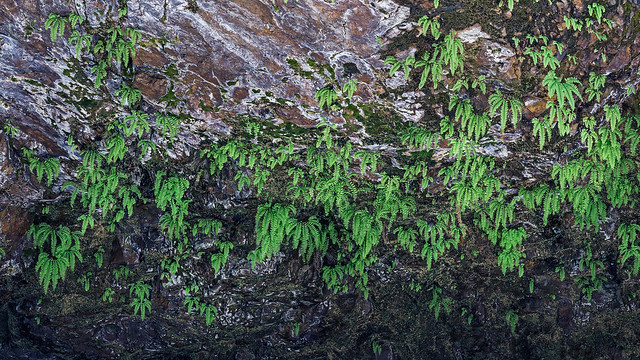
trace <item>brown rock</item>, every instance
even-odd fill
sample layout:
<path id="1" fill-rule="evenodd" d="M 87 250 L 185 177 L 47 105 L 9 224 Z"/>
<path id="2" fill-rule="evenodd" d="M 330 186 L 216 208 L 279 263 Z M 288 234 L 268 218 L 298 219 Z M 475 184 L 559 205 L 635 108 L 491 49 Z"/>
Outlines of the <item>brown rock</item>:
<path id="1" fill-rule="evenodd" d="M 306 128 L 311 128 L 316 126 L 316 121 L 307 117 L 303 115 L 297 107 L 283 107 L 276 107 L 275 112 L 281 119 L 285 121 L 290 122 L 298 126 Z"/>
<path id="2" fill-rule="evenodd" d="M 605 70 L 606 74 L 618 71 L 629 65 L 631 58 L 630 49 L 628 45 L 626 47 L 619 49 L 615 56 L 610 60 Z"/>
<path id="3" fill-rule="evenodd" d="M 573 0 L 573 3 L 576 8 L 577 11 L 579 12 L 583 11 L 584 6 L 582 0 Z"/>
<path id="4" fill-rule="evenodd" d="M 478 66 L 490 72 L 492 75 L 502 79 L 507 82 L 511 82 L 516 79 L 520 78 L 521 72 L 516 60 L 515 51 L 508 45 L 499 44 L 499 43 L 488 40 L 484 40 L 482 44 L 482 48 L 476 60 L 478 61 Z"/>
<path id="5" fill-rule="evenodd" d="M 5 240 L 5 243 L 1 245 L 7 253 L 11 250 L 11 251 L 19 249 L 21 244 L 25 240 L 25 235 L 30 226 L 31 222 L 30 218 L 24 208 L 12 206 L 8 206 L 0 209 L 0 233 Z"/>
<path id="6" fill-rule="evenodd" d="M 537 117 L 546 111 L 546 101 L 542 99 L 534 97 L 528 97 L 524 99 L 524 107 L 523 116 L 528 119 L 532 119 Z"/>
<path id="7" fill-rule="evenodd" d="M 232 93 L 232 97 L 237 101 L 241 101 L 245 99 L 249 96 L 249 93 L 247 89 L 243 87 L 238 87 L 234 89 Z"/>
<path id="8" fill-rule="evenodd" d="M 148 48 L 139 48 L 136 53 L 136 57 L 134 59 L 134 64 L 137 66 L 141 66 L 141 65 L 154 67 L 160 69 L 169 64 L 170 62 L 158 49 L 154 48 L 146 49 Z"/>
<path id="9" fill-rule="evenodd" d="M 133 86 L 140 90 L 144 96 L 157 101 L 163 96 L 167 93 L 168 87 L 168 80 L 162 76 L 158 74 L 145 71 L 140 71 L 136 76 L 134 81 Z"/>

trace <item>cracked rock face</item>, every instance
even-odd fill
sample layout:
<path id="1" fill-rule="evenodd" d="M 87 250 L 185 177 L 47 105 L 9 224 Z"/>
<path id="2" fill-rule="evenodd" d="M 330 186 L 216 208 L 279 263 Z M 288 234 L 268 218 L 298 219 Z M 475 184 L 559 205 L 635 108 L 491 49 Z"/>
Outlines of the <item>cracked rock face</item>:
<path id="1" fill-rule="evenodd" d="M 182 358 L 188 355 L 197 359 L 354 358 L 371 357 L 372 342 L 383 333 L 380 353 L 374 359 L 438 357 L 445 359 L 496 357 L 536 351 L 537 358 L 591 354 L 640 355 L 636 349 L 625 352 L 617 347 L 637 341 L 637 303 L 623 303 L 620 284 L 626 282 L 616 274 L 616 254 L 603 255 L 611 281 L 587 305 L 572 281 L 560 282 L 555 274 L 559 244 L 574 246 L 565 250 L 576 255 L 567 265 L 569 276 L 577 276 L 584 250 L 570 218 L 553 219 L 547 228 L 531 219 L 523 225 L 537 233 L 527 251 L 527 272 L 548 295 L 523 291 L 526 279 L 498 277 L 494 248 L 489 248 L 487 239 L 468 239 L 481 244 L 480 260 L 466 268 L 457 252 L 440 260 L 443 268 L 427 272 L 422 261 L 387 248 L 370 270 L 371 282 L 377 287 L 368 300 L 358 293 L 335 294 L 322 283 L 322 266 L 335 261 L 335 253 L 303 263 L 295 257 L 281 253 L 255 267 L 244 257 L 232 255 L 227 266 L 216 275 L 205 256 L 181 261 L 183 273 L 165 278 L 149 275 L 153 316 L 145 321 L 131 315 L 130 303 L 100 300 L 107 285 L 127 295 L 131 279 L 115 284 L 96 279 L 88 292 L 81 290 L 76 273 L 64 281 L 70 292 L 41 297 L 42 290 L 35 275 L 33 242 L 25 235 L 30 225 L 44 218 L 43 208 L 69 196 L 62 188 L 65 181 L 73 178 L 81 155 L 67 137 L 74 132 L 76 144 L 105 146 L 105 128 L 123 109 L 114 93 L 120 84 L 111 75 L 101 89 L 94 89 L 93 57 L 75 57 L 74 46 L 62 38 L 53 43 L 43 25 L 49 13 L 80 13 L 93 28 L 117 23 L 122 0 L 93 0 L 51 1 L 1 0 L 0 5 L 0 124 L 7 118 L 18 134 L 0 136 L 0 247 L 7 253 L 0 262 L 0 352 L 9 358 Z M 366 118 L 382 119 L 387 128 L 406 123 L 436 124 L 448 114 L 443 96 L 454 84 L 445 67 L 443 81 L 437 90 L 416 88 L 416 78 L 399 71 L 389 78 L 383 55 L 419 58 L 424 50 L 416 20 L 427 12 L 455 29 L 465 48 L 465 70 L 486 77 L 489 87 L 520 96 L 524 106 L 522 121 L 504 134 L 496 124 L 489 129 L 490 140 L 480 143 L 477 152 L 509 164 L 504 177 L 512 182 L 535 183 L 549 176 L 548 169 L 571 153 L 537 152 L 537 143 L 531 136 L 531 120 L 547 112 L 546 90 L 538 84 L 544 75 L 529 65 L 521 48 L 506 36 L 505 19 L 518 22 L 516 32 L 523 38 L 526 20 L 539 25 L 543 34 L 559 34 L 563 27 L 562 15 L 583 16 L 587 10 L 582 1 L 557 2 L 551 11 L 532 13 L 542 5 L 524 0 L 515 3 L 531 6 L 504 13 L 493 3 L 482 1 L 442 1 L 437 11 L 431 1 L 298 0 L 127 0 L 128 13 L 121 26 L 139 29 L 142 34 L 131 75 L 131 84 L 142 91 L 142 111 L 152 113 L 175 109 L 184 119 L 174 142 L 154 133 L 148 137 L 168 155 L 159 162 L 143 155 L 141 163 L 155 171 L 170 162 L 181 163 L 186 172 L 203 166 L 202 178 L 209 176 L 199 155 L 204 146 L 234 134 L 235 126 L 249 116 L 301 130 L 313 129 L 323 118 L 341 127 L 362 126 L 348 135 L 354 146 L 389 157 L 393 170 L 399 169 L 399 158 L 411 156 L 386 138 L 384 128 Z M 603 102 L 618 103 L 634 97 L 625 87 L 638 88 L 640 77 L 633 72 L 640 62 L 640 37 L 636 30 L 625 30 L 629 2 L 611 0 L 607 11 L 615 26 L 600 53 L 592 53 L 595 37 L 567 38 L 581 60 L 567 68 L 584 82 L 595 65 L 617 85 L 603 94 Z M 101 227 L 87 241 L 92 248 L 105 245 L 104 269 L 88 268 L 95 255 L 85 253 L 84 271 L 111 273 L 123 267 L 137 268 L 143 275 L 158 272 L 157 260 L 172 248 L 158 226 L 160 210 L 146 203 L 113 236 Z M 196 212 L 219 211 L 225 223 L 223 230 L 239 248 L 255 246 L 253 189 L 238 190 L 235 169 L 224 169 L 215 180 L 200 188 L 193 204 Z M 218 321 L 211 327 L 185 310 L 185 283 L 189 277 L 203 278 L 202 293 L 219 305 Z M 319 109 L 313 95 L 328 84 L 339 90 L 350 78 L 359 80 L 354 98 L 363 108 L 337 111 Z M 37 180 L 20 154 L 24 146 L 40 157 L 56 157 L 62 162 L 60 178 L 49 189 Z M 433 289 L 407 290 L 416 282 L 450 285 L 456 311 L 435 321 L 429 307 Z M 630 329 L 624 340 L 602 351 L 595 348 L 608 328 Z M 508 306 L 521 309 L 517 335 L 509 337 L 502 311 Z M 430 156 L 439 166 L 448 160 L 450 143 L 442 139 Z M 198 237 L 194 248 L 203 253 L 217 248 L 217 237 Z M 154 188 L 151 179 L 140 170 L 128 169 L 139 187 Z M 488 94 L 469 99 L 479 111 L 489 111 Z M 72 208 L 54 209 L 58 218 L 76 220 L 77 214 Z M 618 214 L 614 212 L 602 233 L 611 240 Z M 586 115 L 601 111 L 600 104 L 580 110 Z M 603 51 L 610 61 L 599 64 Z M 432 196 L 443 188 L 430 188 Z"/>
<path id="2" fill-rule="evenodd" d="M 216 1 L 198 2 L 196 10 L 186 1 L 154 1 L 128 1 L 129 14 L 126 26 L 140 29 L 146 40 L 138 51 L 135 84 L 141 89 L 146 100 L 160 107 L 158 102 L 171 86 L 176 96 L 185 100 L 184 108 L 200 123 L 192 126 L 192 130 L 201 129 L 224 134 L 229 131 L 220 119 L 226 113 L 258 112 L 254 104 L 268 90 L 273 98 L 286 99 L 295 103 L 312 103 L 314 92 L 328 81 L 324 76 L 303 77 L 292 69 L 291 61 L 296 61 L 306 70 L 308 59 L 335 67 L 340 85 L 352 75 L 369 83 L 376 76 L 372 69 L 381 67 L 379 38 L 383 38 L 409 15 L 409 9 L 386 0 L 376 3 L 349 1 L 332 4 L 316 1 L 292 1 L 277 9 L 268 1 Z M 81 14 L 95 26 L 108 19 L 103 15 L 117 8 L 117 1 L 77 1 L 69 6 L 42 6 L 14 0 L 3 3 L 0 9 L 4 31 L 1 36 L 0 75 L 3 86 L 1 115 L 16 118 L 19 127 L 47 152 L 60 156 L 67 153 L 61 134 L 69 131 L 67 120 L 94 115 L 70 106 L 56 94 L 66 88 L 77 89 L 83 96 L 74 100 L 102 98 L 86 81 L 77 81 L 82 77 L 93 78 L 86 68 L 78 69 L 67 60 L 73 58 L 72 47 L 52 45 L 47 33 L 40 30 L 49 12 L 67 13 L 72 10 Z M 319 116 L 299 106 L 295 110 L 300 124 L 317 121 Z M 370 90 L 356 94 L 365 100 L 372 100 Z M 220 111 L 212 113 L 202 109 L 214 107 Z"/>

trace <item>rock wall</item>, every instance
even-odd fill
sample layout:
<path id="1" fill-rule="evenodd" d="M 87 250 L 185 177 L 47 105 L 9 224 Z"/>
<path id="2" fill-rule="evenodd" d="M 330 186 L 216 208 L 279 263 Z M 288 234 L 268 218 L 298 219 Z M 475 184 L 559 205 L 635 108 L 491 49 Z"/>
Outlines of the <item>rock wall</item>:
<path id="1" fill-rule="evenodd" d="M 384 160 L 356 182 L 379 184 L 383 173 L 399 174 L 406 164 L 428 163 L 434 182 L 417 199 L 417 217 L 434 217 L 453 204 L 440 170 L 451 162 L 452 141 L 442 137 L 426 155 L 402 142 L 400 131 L 415 124 L 436 132 L 444 117 L 455 117 L 449 98 L 457 92 L 480 112 L 490 113 L 490 94 L 497 89 L 523 102 L 522 117 L 504 133 L 498 115 L 475 149 L 503 166 L 498 175 L 510 197 L 529 184 L 555 183 L 550 175 L 553 164 L 564 164 L 584 148 L 581 118 L 592 114 L 603 124 L 605 105 L 619 105 L 625 114 L 637 114 L 640 53 L 639 5 L 631 0 L 602 2 L 611 27 L 596 27 L 608 37 L 568 29 L 564 17 L 590 19 L 588 2 L 520 0 L 511 10 L 495 1 L 397 1 L 359 1 L 163 0 L 91 0 L 47 3 L 34 1 L 6 0 L 0 4 L 0 192 L 0 320 L 0 349 L 10 358 L 118 358 L 269 359 L 292 358 L 460 359 L 529 358 L 621 359 L 638 357 L 638 277 L 621 262 L 619 224 L 637 219 L 637 192 L 631 194 L 632 205 L 617 208 L 610 203 L 597 231 L 582 228 L 568 205 L 548 219 L 520 204 L 513 225 L 527 230 L 521 276 L 497 266 L 498 249 L 475 224 L 477 213 L 457 210 L 457 221 L 469 227 L 462 240 L 428 265 L 419 251 L 404 251 L 390 227 L 376 246 L 376 261 L 368 265 L 368 297 L 349 279 L 344 292 L 328 288 L 323 279 L 323 268 L 340 262 L 339 247 L 304 261 L 288 246 L 257 266 L 246 258 L 256 246 L 256 207 L 271 200 L 291 200 L 284 190 L 290 175 L 275 169 L 262 194 L 253 186 L 237 186 L 241 167 L 228 165 L 215 174 L 201 152 L 211 144 L 237 139 L 271 150 L 293 138 L 299 154 L 320 136 L 319 122 L 334 124 L 341 142 L 348 140 L 358 149 L 377 154 Z M 142 191 L 134 212 L 111 230 L 106 219 L 81 236 L 83 261 L 55 289 L 44 292 L 35 269 L 39 250 L 27 233 L 31 225 L 46 222 L 81 230 L 82 206 L 69 203 L 73 192 L 64 183 L 77 180 L 86 149 L 109 150 L 109 127 L 134 109 L 115 95 L 122 83 L 140 90 L 142 98 L 135 110 L 150 115 L 151 128 L 144 137 L 161 149 L 156 153 L 137 150 L 142 137 L 128 137 L 126 159 L 118 165 Z M 561 64 L 556 73 L 577 78 L 584 98 L 591 71 L 608 76 L 599 101 L 581 101 L 575 111 L 579 115 L 565 137 L 555 132 L 540 151 L 533 120 L 548 115 L 547 101 L 553 101 L 542 82 L 548 69 L 532 62 L 525 49 L 526 36 L 544 36 L 561 43 L 551 53 Z M 94 69 L 105 55 L 75 52 L 70 23 L 54 43 L 44 25 L 50 13 L 82 15 L 84 32 L 99 40 L 114 26 L 141 30 L 132 65 L 111 64 L 102 87 L 94 87 Z M 161 222 L 163 212 L 154 201 L 154 184 L 159 170 L 190 180 L 189 219 L 212 218 L 223 224 L 219 236 L 191 236 L 189 256 L 182 257 Z M 455 75 L 445 65 L 441 84 L 419 88 L 420 73 L 401 69 L 390 77 L 386 56 L 402 59 L 434 49 L 418 20 L 424 15 L 440 21 L 443 38 L 452 29 L 464 48 L 464 70 Z M 22 148 L 31 149 L 40 159 L 58 158 L 61 172 L 49 187 L 33 170 Z M 143 320 L 131 307 L 131 285 L 139 280 L 150 285 L 151 313 Z M 600 260 L 597 272 L 605 281 L 591 298 L 578 283 L 588 277 L 584 258 Z M 190 290 L 218 310 L 210 326 L 199 312 L 186 309 Z M 224 239 L 235 246 L 221 271 L 215 270 L 208 258 Z M 181 124 L 174 137 L 167 137 L 154 114 L 162 112 L 177 115 Z M 329 85 L 341 93 L 335 109 L 318 107 L 317 91 Z M 461 72 L 470 80 L 481 78 L 490 91 L 454 89 Z M 242 132 L 247 123 L 260 123 L 261 137 L 244 138 Z M 351 99 L 338 90 L 351 78 L 359 84 Z M 321 206 L 294 204 L 306 214 L 322 216 Z M 180 262 L 178 272 L 167 271 L 170 261 Z M 114 291 L 112 302 L 104 299 L 106 287 Z M 103 264 L 96 265 L 102 248 Z M 635 152 L 627 157 L 637 163 Z"/>

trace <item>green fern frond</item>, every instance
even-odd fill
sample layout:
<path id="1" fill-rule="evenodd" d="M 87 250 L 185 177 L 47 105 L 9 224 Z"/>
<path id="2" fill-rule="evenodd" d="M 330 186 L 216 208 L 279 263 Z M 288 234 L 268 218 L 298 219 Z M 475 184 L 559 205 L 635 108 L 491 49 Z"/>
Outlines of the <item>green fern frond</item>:
<path id="1" fill-rule="evenodd" d="M 52 42 L 55 42 L 58 36 L 63 36 L 64 34 L 65 25 L 68 21 L 67 18 L 57 14 L 51 13 L 48 17 L 45 23 L 45 30 L 50 30 L 50 35 Z"/>

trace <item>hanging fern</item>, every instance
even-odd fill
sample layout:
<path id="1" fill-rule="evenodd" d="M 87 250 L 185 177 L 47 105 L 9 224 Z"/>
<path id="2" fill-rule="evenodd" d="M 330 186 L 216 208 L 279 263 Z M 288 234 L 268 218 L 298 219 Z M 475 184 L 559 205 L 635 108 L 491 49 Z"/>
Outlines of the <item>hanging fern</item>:
<path id="1" fill-rule="evenodd" d="M 633 274 L 635 277 L 640 269 L 640 245 L 637 240 L 637 232 L 640 231 L 640 226 L 636 224 L 627 224 L 623 223 L 619 225 L 617 233 L 621 243 L 618 248 L 620 252 L 620 266 L 623 267 L 626 261 L 633 258 Z"/>
<path id="2" fill-rule="evenodd" d="M 128 151 L 128 148 L 122 135 L 118 133 L 114 133 L 107 139 L 106 143 L 108 151 L 107 158 L 108 163 L 112 164 L 118 161 L 122 161 Z"/>
<path id="3" fill-rule="evenodd" d="M 178 133 L 180 126 L 180 119 L 174 115 L 168 114 L 160 114 L 156 116 L 156 121 L 160 128 L 163 134 L 169 133 L 168 134 L 171 140 L 175 139 Z"/>
<path id="4" fill-rule="evenodd" d="M 33 155 L 34 151 L 23 147 L 23 154 L 27 159 L 29 166 L 29 170 L 36 173 L 37 180 L 40 182 L 45 176 L 47 180 L 47 186 L 51 186 L 52 181 L 57 178 L 58 178 L 60 169 L 60 163 L 58 159 L 54 158 L 41 159 Z"/>
<path id="5" fill-rule="evenodd" d="M 189 181 L 183 178 L 179 178 L 175 176 L 170 177 L 165 179 L 165 173 L 161 171 L 157 173 L 154 189 L 154 192 L 156 200 L 156 204 L 159 209 L 164 211 L 167 207 L 173 203 L 177 203 L 181 202 L 189 186 Z"/>
<path id="6" fill-rule="evenodd" d="M 555 126 L 555 123 L 551 121 L 550 117 L 546 116 L 541 120 L 537 118 L 532 119 L 533 127 L 533 134 L 539 137 L 539 149 L 542 150 L 545 142 L 551 139 L 552 128 Z"/>
<path id="7" fill-rule="evenodd" d="M 72 34 L 69 39 L 69 43 L 71 44 L 75 43 L 75 50 L 76 58 L 79 59 L 83 49 L 84 48 L 91 49 L 91 35 L 87 34 L 81 35 L 78 30 L 73 30 Z"/>
<path id="8" fill-rule="evenodd" d="M 575 109 L 575 95 L 581 100 L 583 99 L 577 86 L 580 82 L 576 78 L 570 77 L 565 79 L 564 81 L 556 75 L 553 70 L 547 74 L 543 80 L 542 85 L 548 87 L 548 97 L 552 98 L 557 95 L 557 101 L 561 109 L 564 108 L 565 101 L 570 106 L 571 110 Z"/>
<path id="9" fill-rule="evenodd" d="M 401 137 L 402 145 L 414 149 L 425 150 L 429 150 L 434 149 L 437 144 L 439 136 L 435 133 L 428 131 L 416 126 L 410 126 L 401 132 Z"/>
<path id="10" fill-rule="evenodd" d="M 39 281 L 47 294 L 50 284 L 53 291 L 57 286 L 59 280 L 64 280 L 67 270 L 74 271 L 76 259 L 82 261 L 82 256 L 80 253 L 79 233 L 71 231 L 68 227 L 62 225 L 55 229 L 46 223 L 30 226 L 28 234 L 33 238 L 34 244 L 40 251 L 35 269 L 39 275 Z M 45 252 L 45 243 L 50 244 L 50 252 Z"/>
<path id="11" fill-rule="evenodd" d="M 50 30 L 51 42 L 55 42 L 58 36 L 64 36 L 65 25 L 68 21 L 68 18 L 62 16 L 58 14 L 50 13 L 45 23 L 45 30 Z"/>
<path id="12" fill-rule="evenodd" d="M 461 40 L 456 37 L 456 31 L 451 29 L 451 32 L 444 37 L 441 47 L 440 57 L 444 64 L 449 64 L 450 72 L 452 76 L 455 75 L 455 72 L 459 67 L 460 71 L 464 71 L 464 59 L 463 55 L 464 51 L 464 47 Z"/>
<path id="13" fill-rule="evenodd" d="M 418 233 L 414 228 L 408 228 L 398 227 L 393 231 L 397 236 L 398 241 L 404 250 L 408 251 L 411 253 L 413 252 L 414 248 L 417 243 L 416 238 L 417 240 Z"/>
<path id="14" fill-rule="evenodd" d="M 323 238 L 322 237 L 320 222 L 316 216 L 312 216 L 306 221 L 301 221 L 291 218 L 288 221 L 286 225 L 286 235 L 290 237 L 293 249 L 299 249 L 299 253 L 304 260 L 308 262 L 315 250 L 326 247 L 322 243 Z"/>
<path id="15" fill-rule="evenodd" d="M 126 106 L 131 107 L 135 106 L 141 99 L 141 91 L 133 87 L 130 87 L 122 82 L 120 89 L 116 90 L 115 95 L 120 97 L 122 106 Z"/>
<path id="16" fill-rule="evenodd" d="M 606 206 L 601 199 L 600 192 L 601 191 L 600 187 L 593 184 L 585 184 L 567 191 L 567 198 L 573 205 L 574 212 L 576 216 L 576 220 L 580 225 L 581 228 L 586 225 L 588 227 L 593 226 L 596 232 L 599 231 L 599 220 L 606 221 Z"/>
<path id="17" fill-rule="evenodd" d="M 135 293 L 135 297 L 133 298 L 130 305 L 134 310 L 134 314 L 137 315 L 140 311 L 141 320 L 145 321 L 144 320 L 147 312 L 151 312 L 151 302 L 149 299 L 150 295 L 151 285 L 145 284 L 143 280 L 139 280 L 135 283 L 129 284 L 130 290 L 130 297 Z"/>
<path id="18" fill-rule="evenodd" d="M 332 85 L 328 85 L 317 91 L 314 97 L 315 100 L 318 101 L 318 106 L 321 110 L 325 107 L 330 108 L 337 100 L 337 94 Z"/>
<path id="19" fill-rule="evenodd" d="M 149 125 L 147 120 L 149 115 L 136 110 L 132 110 L 132 113 L 124 118 L 124 133 L 127 137 L 137 133 L 139 139 L 146 132 L 150 131 Z"/>
<path id="20" fill-rule="evenodd" d="M 47 292 L 51 283 L 52 290 L 55 290 L 59 281 L 64 280 L 68 266 L 68 262 L 66 258 L 52 256 L 45 252 L 41 252 L 38 258 L 35 269 L 39 275 L 39 282 L 44 287 L 45 295 Z"/>
<path id="21" fill-rule="evenodd" d="M 285 239 L 287 225 L 291 219 L 290 214 L 295 214 L 296 210 L 292 205 L 285 205 L 277 203 L 273 205 L 271 202 L 259 205 L 257 211 L 255 220 L 256 226 L 256 244 L 258 247 L 256 250 L 257 260 L 261 262 L 279 252 L 282 244 Z"/>
<path id="22" fill-rule="evenodd" d="M 440 29 L 440 24 L 437 19 L 430 19 L 427 15 L 423 15 L 418 21 L 418 25 L 422 27 L 422 35 L 426 36 L 426 34 L 430 32 L 434 39 L 437 41 L 441 34 Z"/>
<path id="23" fill-rule="evenodd" d="M 523 104 L 520 100 L 504 96 L 500 90 L 496 88 L 495 93 L 489 96 L 490 112 L 491 116 L 495 116 L 499 109 L 501 122 L 501 132 L 505 130 L 509 112 L 511 112 L 511 118 L 513 126 L 515 127 L 519 119 L 522 115 Z"/>

